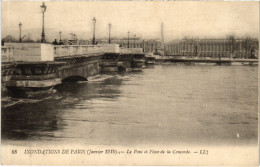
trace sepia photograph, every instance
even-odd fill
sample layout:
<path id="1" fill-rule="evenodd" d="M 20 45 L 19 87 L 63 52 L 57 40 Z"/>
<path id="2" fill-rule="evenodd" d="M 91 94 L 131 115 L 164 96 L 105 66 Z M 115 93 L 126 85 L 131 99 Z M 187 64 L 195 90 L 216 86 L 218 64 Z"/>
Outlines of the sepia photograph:
<path id="1" fill-rule="evenodd" d="M 1 165 L 67 165 L 140 166 L 166 166 L 259 166 L 258 124 L 259 28 L 259 2 L 219 1 L 12 1 L 6 0 L 1 2 Z"/>

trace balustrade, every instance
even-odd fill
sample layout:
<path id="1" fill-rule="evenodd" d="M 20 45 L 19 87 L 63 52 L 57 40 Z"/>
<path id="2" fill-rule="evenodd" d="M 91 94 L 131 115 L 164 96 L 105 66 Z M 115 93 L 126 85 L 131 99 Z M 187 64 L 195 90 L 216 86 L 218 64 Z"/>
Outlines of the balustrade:
<path id="1" fill-rule="evenodd" d="M 14 47 L 10 46 L 2 46 L 1 49 L 1 61 L 4 62 L 10 62 L 14 61 Z"/>

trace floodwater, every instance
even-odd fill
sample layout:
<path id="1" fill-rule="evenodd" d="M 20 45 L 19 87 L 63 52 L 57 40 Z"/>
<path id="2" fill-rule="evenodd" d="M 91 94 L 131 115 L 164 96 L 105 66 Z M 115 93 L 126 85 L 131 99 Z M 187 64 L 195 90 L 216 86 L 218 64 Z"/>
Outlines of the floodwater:
<path id="1" fill-rule="evenodd" d="M 257 145 L 258 127 L 258 88 L 257 66 L 190 66 L 171 64 L 167 65 L 158 65 L 145 69 L 141 72 L 112 75 L 102 75 L 87 82 L 63 84 L 45 96 L 34 95 L 28 98 L 13 98 L 8 96 L 2 97 L 2 141 L 20 143 L 25 141 L 60 142 L 81 143 L 95 145 L 112 145 L 161 144 L 175 144 L 244 145 Z"/>

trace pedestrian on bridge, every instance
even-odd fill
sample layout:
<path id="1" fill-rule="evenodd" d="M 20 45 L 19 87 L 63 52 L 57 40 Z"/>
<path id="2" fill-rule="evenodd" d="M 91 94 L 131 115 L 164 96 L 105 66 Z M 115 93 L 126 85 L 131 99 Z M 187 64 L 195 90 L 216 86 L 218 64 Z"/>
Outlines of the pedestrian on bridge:
<path id="1" fill-rule="evenodd" d="M 58 45 L 58 43 L 56 39 L 55 40 L 53 43 L 54 45 Z"/>

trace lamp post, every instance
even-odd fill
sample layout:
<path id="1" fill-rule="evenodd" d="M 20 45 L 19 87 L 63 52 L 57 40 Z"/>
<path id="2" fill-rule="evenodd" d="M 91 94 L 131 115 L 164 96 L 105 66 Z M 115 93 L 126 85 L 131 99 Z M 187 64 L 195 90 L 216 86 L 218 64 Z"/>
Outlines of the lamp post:
<path id="1" fill-rule="evenodd" d="M 22 40 L 21 35 L 21 31 L 22 25 L 20 21 L 19 26 L 20 32 L 19 37 L 19 41 L 21 44 Z"/>
<path id="2" fill-rule="evenodd" d="M 193 44 L 189 43 L 189 47 L 188 50 L 190 53 L 191 57 L 193 57 L 192 50 L 192 45 Z"/>
<path id="3" fill-rule="evenodd" d="M 112 27 L 111 23 L 108 24 L 109 30 L 109 41 L 108 41 L 110 45 L 111 41 L 110 37 L 111 29 L 111 25 Z"/>
<path id="4" fill-rule="evenodd" d="M 93 21 L 94 26 L 93 33 L 93 38 L 92 43 L 94 46 L 95 42 L 95 28 L 96 18 L 94 16 Z"/>
<path id="5" fill-rule="evenodd" d="M 197 57 L 198 53 L 198 47 L 196 43 L 194 46 L 194 56 Z"/>
<path id="6" fill-rule="evenodd" d="M 60 43 L 62 41 L 61 38 L 62 31 L 61 33 L 61 31 L 59 32 L 60 36 Z"/>
<path id="7" fill-rule="evenodd" d="M 143 52 L 145 52 L 145 41 L 143 39 Z"/>
<path id="8" fill-rule="evenodd" d="M 130 32 L 128 30 L 128 49 L 129 47 L 129 36 Z"/>
<path id="9" fill-rule="evenodd" d="M 45 38 L 44 27 L 44 14 L 46 10 L 47 7 L 43 1 L 42 6 L 40 6 L 42 10 L 43 15 L 42 26 L 42 30 L 41 39 L 41 43 L 44 43 L 45 42 Z"/>
<path id="10" fill-rule="evenodd" d="M 136 35 L 134 33 L 134 49 L 136 45 L 135 43 L 136 41 L 135 42 Z"/>
<path id="11" fill-rule="evenodd" d="M 76 35 L 77 34 L 73 34 L 74 40 L 74 45 L 76 45 L 77 40 Z"/>

